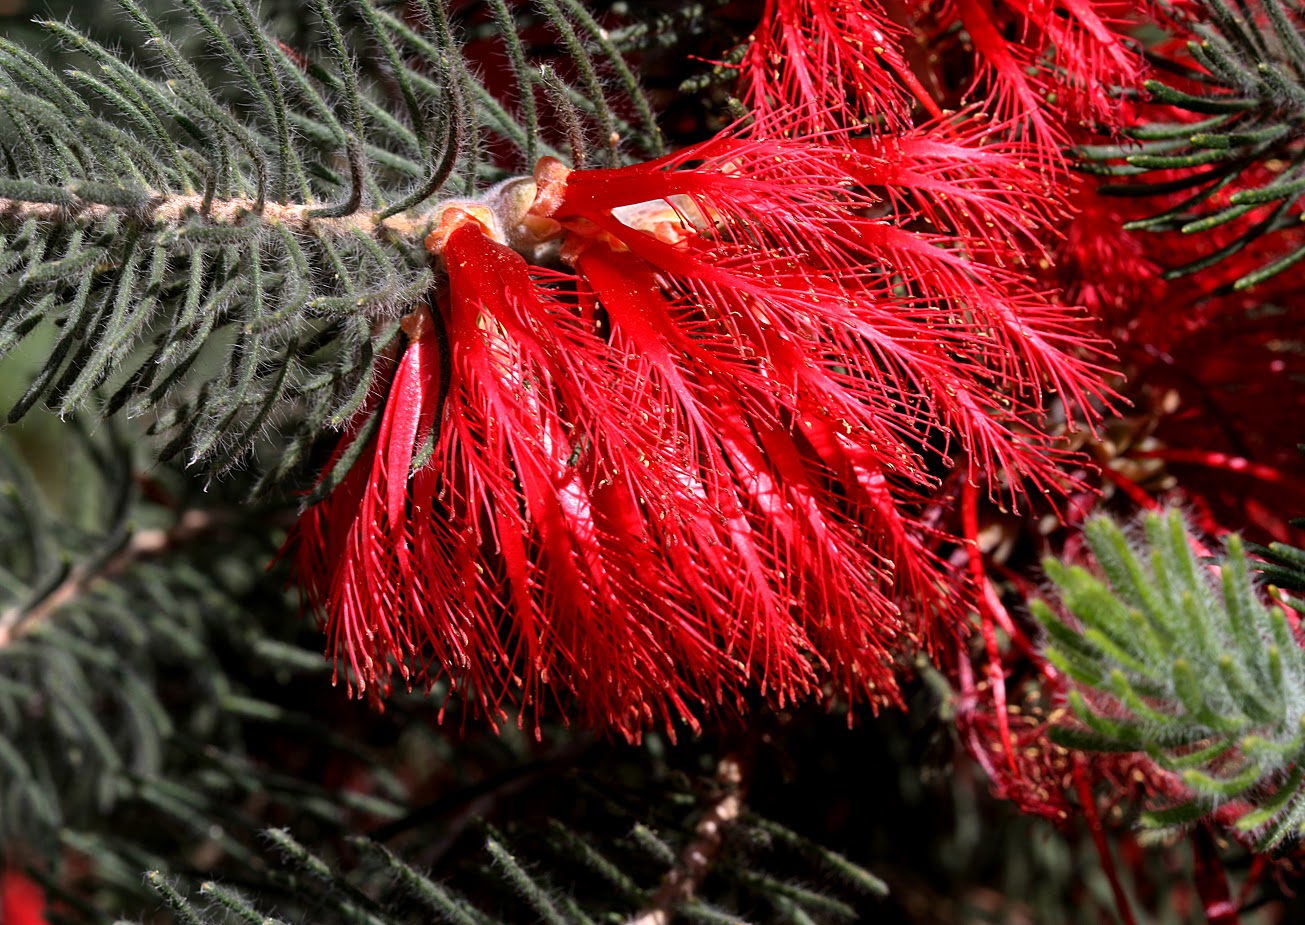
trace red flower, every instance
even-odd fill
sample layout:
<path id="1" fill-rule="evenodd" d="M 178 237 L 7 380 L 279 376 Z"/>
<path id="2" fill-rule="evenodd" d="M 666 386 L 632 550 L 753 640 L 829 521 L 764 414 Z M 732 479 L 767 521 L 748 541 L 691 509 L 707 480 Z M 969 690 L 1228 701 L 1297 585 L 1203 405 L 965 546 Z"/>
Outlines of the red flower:
<path id="1" fill-rule="evenodd" d="M 855 0 L 768 0 L 740 64 L 740 97 L 756 122 L 755 133 L 775 135 L 782 129 L 797 134 L 868 125 L 891 131 L 910 125 L 913 101 L 933 118 L 941 118 L 945 107 L 957 108 L 976 98 L 995 126 L 1014 129 L 1037 142 L 1036 159 L 1061 164 L 1064 145 L 1080 121 L 1115 125 L 1120 106 L 1111 89 L 1136 84 L 1142 59 L 1124 44 L 1120 34 L 1136 14 L 1135 5 L 1109 0 L 1011 0 L 996 7 L 988 0 L 953 0 L 935 5 Z M 942 88 L 954 85 L 957 66 L 973 72 L 968 91 L 945 99 Z M 954 38 L 963 32 L 968 40 L 961 49 Z M 795 109 L 800 112 L 796 125 L 789 122 Z"/>
<path id="2" fill-rule="evenodd" d="M 882 7 L 872 0 L 768 0 L 740 65 L 740 98 L 758 124 L 764 126 L 777 119 L 787 122 L 796 107 L 800 110 L 799 132 L 811 133 L 827 129 L 854 127 L 876 119 L 889 130 L 910 124 L 911 95 L 932 115 L 941 116 L 942 111 L 917 78 L 900 47 L 908 37 L 905 28 L 891 21 Z"/>
<path id="3" fill-rule="evenodd" d="M 15 868 L 6 868 L 0 874 L 0 923 L 7 925 L 46 925 L 47 920 L 46 915 L 47 902 L 44 892 L 40 886 L 19 870 Z"/>
<path id="4" fill-rule="evenodd" d="M 976 90 L 981 89 L 986 98 L 985 108 L 1000 121 L 1026 124 L 1047 146 L 1063 142 L 1077 120 L 1088 119 L 1112 125 L 1120 106 L 1110 90 L 1138 83 L 1142 60 L 1122 43 L 1120 33 L 1136 10 L 1135 5 L 1103 0 L 1009 0 L 999 12 L 989 0 L 950 0 L 939 15 L 940 24 L 958 20 L 970 38 L 976 61 Z"/>
<path id="5" fill-rule="evenodd" d="M 434 306 L 415 312 L 376 435 L 345 484 L 306 514 L 295 534 L 299 579 L 308 603 L 325 613 L 337 656 L 348 660 L 358 687 L 385 682 L 394 668 L 422 682 L 449 677 L 468 702 L 501 719 L 511 703 L 535 718 L 551 699 L 584 722 L 635 737 L 650 724 L 688 723 L 720 705 L 741 709 L 743 693 L 754 688 L 780 704 L 821 692 L 828 677 L 840 694 L 877 705 L 897 700 L 894 658 L 903 642 L 960 628 L 963 583 L 933 551 L 940 538 L 918 517 L 951 453 L 964 452 L 972 479 L 1004 472 L 1004 492 L 1016 498 L 1023 478 L 1053 488 L 1064 451 L 1039 429 L 1053 390 L 1079 415 L 1105 396 L 1080 317 L 1047 301 L 1015 272 L 983 261 L 1009 251 L 1009 240 L 983 229 L 1013 208 L 989 178 L 996 167 L 1019 189 L 1020 166 L 994 150 L 964 167 L 965 137 L 938 129 L 938 141 L 914 135 L 873 154 L 820 140 L 745 140 L 730 133 L 648 164 L 612 170 L 570 171 L 551 158 L 483 203 L 450 206 L 428 244 L 448 273 Z M 430 462 L 406 477 L 416 452 L 430 439 Z M 924 218 L 948 235 L 909 230 Z M 563 261 L 569 272 L 530 265 L 535 262 Z M 883 194 L 863 192 L 872 176 Z M 910 600 L 914 623 L 898 609 Z"/>

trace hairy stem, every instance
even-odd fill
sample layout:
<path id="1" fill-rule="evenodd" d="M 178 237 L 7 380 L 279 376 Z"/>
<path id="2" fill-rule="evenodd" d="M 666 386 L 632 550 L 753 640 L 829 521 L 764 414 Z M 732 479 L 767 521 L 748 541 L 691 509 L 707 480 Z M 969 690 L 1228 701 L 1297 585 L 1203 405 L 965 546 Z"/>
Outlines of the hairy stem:
<path id="1" fill-rule="evenodd" d="M 356 211 L 340 217 L 314 216 L 314 206 L 297 203 L 284 204 L 265 202 L 261 207 L 251 198 L 215 199 L 208 203 L 198 194 L 151 196 L 143 207 L 122 206 L 78 200 L 72 204 L 25 200 L 0 197 L 0 225 L 19 225 L 32 218 L 44 223 L 103 222 L 115 214 L 127 216 L 144 225 L 155 227 L 178 227 L 192 219 L 206 220 L 213 225 L 234 225 L 245 222 L 255 222 L 271 226 L 281 226 L 294 233 L 321 238 L 344 238 L 363 233 L 380 237 L 397 236 L 418 241 L 438 222 L 439 211 L 413 215 L 393 215 L 382 220 L 376 211 Z"/>
<path id="2" fill-rule="evenodd" d="M 743 808 L 744 777 L 742 760 L 734 755 L 725 755 L 716 768 L 716 779 L 721 788 L 720 798 L 707 807 L 695 828 L 695 836 L 685 847 L 676 866 L 667 874 L 649 906 L 627 921 L 627 925 L 669 925 L 677 909 L 691 899 L 709 872 L 721 849 L 725 829 L 738 820 Z"/>

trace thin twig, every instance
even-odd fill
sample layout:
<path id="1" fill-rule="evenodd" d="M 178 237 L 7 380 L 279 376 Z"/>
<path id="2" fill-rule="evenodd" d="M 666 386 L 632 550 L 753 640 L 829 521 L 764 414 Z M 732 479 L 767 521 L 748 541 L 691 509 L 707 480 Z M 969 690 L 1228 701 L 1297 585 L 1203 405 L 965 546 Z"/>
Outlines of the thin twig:
<path id="1" fill-rule="evenodd" d="M 21 224 L 30 219 L 52 223 L 76 219 L 101 223 L 115 214 L 128 214 L 148 226 L 179 226 L 191 219 L 206 220 L 217 225 L 234 225 L 244 222 L 256 222 L 267 225 L 280 225 L 295 233 L 319 237 L 346 238 L 360 232 L 381 237 L 392 235 L 418 240 L 430 231 L 439 218 L 438 210 L 419 215 L 395 215 L 381 220 L 376 211 L 356 211 L 342 217 L 320 217 L 313 214 L 317 207 L 299 203 L 283 204 L 268 202 L 258 209 L 255 200 L 247 198 L 215 199 L 208 202 L 199 194 L 153 196 L 143 211 L 85 201 L 70 207 L 64 204 L 4 198 L 0 196 L 0 221 Z"/>
<path id="2" fill-rule="evenodd" d="M 202 536 L 210 534 L 218 527 L 230 522 L 230 515 L 221 511 L 192 509 L 184 512 L 174 525 L 167 529 L 149 529 L 136 532 L 118 552 L 97 564 L 82 563 L 71 568 L 63 580 L 37 601 L 29 605 L 12 607 L 0 614 L 0 649 L 20 638 L 43 622 L 61 607 L 85 593 L 94 583 L 118 575 L 140 560 L 161 555 Z"/>
<path id="3" fill-rule="evenodd" d="M 669 925 L 676 910 L 692 899 L 720 852 L 724 831 L 738 819 L 743 807 L 743 763 L 735 755 L 725 755 L 717 766 L 716 779 L 722 790 L 721 796 L 707 808 L 695 828 L 695 836 L 684 849 L 676 866 L 667 874 L 649 906 L 627 921 L 626 925 Z"/>

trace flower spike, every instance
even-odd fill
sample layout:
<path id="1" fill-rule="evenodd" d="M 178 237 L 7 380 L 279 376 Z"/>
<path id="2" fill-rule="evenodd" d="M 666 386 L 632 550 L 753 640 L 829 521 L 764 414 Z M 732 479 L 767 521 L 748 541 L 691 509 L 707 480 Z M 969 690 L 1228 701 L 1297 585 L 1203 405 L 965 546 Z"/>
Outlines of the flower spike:
<path id="1" fill-rule="evenodd" d="M 644 165 L 572 171 L 551 157 L 483 202 L 450 203 L 427 243 L 447 279 L 399 360 L 371 452 L 335 493 L 307 514 L 298 535 L 301 585 L 310 604 L 326 614 L 337 654 L 372 689 L 398 669 L 423 682 L 449 677 L 464 701 L 497 721 L 535 722 L 546 709 L 634 739 L 651 725 L 693 728 L 712 709 L 741 709 L 750 690 L 782 705 L 817 694 L 831 678 L 839 695 L 875 706 L 898 701 L 896 661 L 903 647 L 964 632 L 966 583 L 936 550 L 951 538 L 918 519 L 954 449 L 991 473 L 1005 472 L 1012 497 L 1025 479 L 1046 490 L 1060 484 L 1064 451 L 1038 428 L 1055 399 L 1089 421 L 1106 393 L 1081 318 L 1047 301 L 1010 268 L 1026 226 L 1001 237 L 988 225 L 1017 211 L 1032 226 L 1050 210 L 1030 182 L 1010 199 L 964 160 L 971 138 L 942 128 L 934 136 L 906 132 L 899 147 L 865 149 L 833 137 L 748 137 L 733 131 Z M 430 463 L 407 475 L 416 448 L 430 439 Z M 995 150 L 978 154 L 978 162 L 1018 171 Z"/>
<path id="2" fill-rule="evenodd" d="M 346 682 L 363 694 L 373 683 L 387 691 L 393 658 L 400 671 L 406 671 L 403 660 L 414 653 L 417 645 L 402 623 L 386 619 L 413 570 L 407 512 L 409 473 L 416 449 L 433 431 L 441 373 L 437 337 L 429 310 L 423 306 L 404 318 L 403 327 L 408 343 L 397 365 L 381 413 L 380 425 L 369 448 L 327 499 L 308 509 L 292 531 L 286 547 L 295 549 L 295 567 L 306 600 L 325 615 L 328 635 L 338 659 L 343 654 L 352 670 Z M 356 430 L 346 434 L 335 454 L 334 464 L 359 435 Z"/>
<path id="3" fill-rule="evenodd" d="M 881 128 L 897 129 L 908 124 L 912 98 L 934 117 L 942 117 L 942 110 L 914 73 L 899 46 L 908 39 L 905 28 L 891 21 L 877 3 L 860 0 L 768 0 L 740 66 L 741 99 L 754 117 L 761 133 L 807 135 L 832 129 L 854 128 L 879 120 Z"/>

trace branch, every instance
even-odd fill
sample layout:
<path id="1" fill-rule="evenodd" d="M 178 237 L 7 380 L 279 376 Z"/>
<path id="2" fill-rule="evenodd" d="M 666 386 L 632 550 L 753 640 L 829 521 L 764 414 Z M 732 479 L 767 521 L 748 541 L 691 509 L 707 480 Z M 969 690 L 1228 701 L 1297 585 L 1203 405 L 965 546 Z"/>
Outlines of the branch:
<path id="1" fill-rule="evenodd" d="M 727 755 L 717 765 L 716 778 L 723 791 L 719 799 L 707 808 L 695 829 L 695 835 L 682 852 L 679 862 L 666 876 L 654 897 L 650 906 L 628 921 L 625 925 L 669 925 L 676 908 L 691 900 L 720 852 L 724 830 L 738 819 L 743 807 L 743 766 L 737 756 Z"/>
<path id="2" fill-rule="evenodd" d="M 193 509 L 184 512 L 170 529 L 149 529 L 134 533 L 117 553 L 101 561 L 79 564 L 70 569 L 66 577 L 38 600 L 30 604 L 11 607 L 0 614 L 0 649 L 17 640 L 43 622 L 61 607 L 84 594 L 96 583 L 120 574 L 140 560 L 160 556 L 195 539 L 212 534 L 216 529 L 231 522 L 231 513 L 224 511 Z"/>
<path id="3" fill-rule="evenodd" d="M 318 207 L 297 203 L 283 204 L 264 202 L 260 209 L 252 198 L 221 199 L 205 203 L 202 194 L 175 195 L 147 194 L 142 209 L 87 201 L 72 197 L 72 201 L 48 202 L 0 197 L 0 222 L 19 225 L 31 218 L 43 223 L 65 222 L 73 218 L 104 223 L 114 214 L 130 216 L 145 226 L 179 226 L 193 216 L 206 216 L 216 226 L 233 226 L 251 219 L 270 226 L 281 226 L 292 232 L 319 238 L 344 238 L 360 233 L 382 237 L 382 233 L 419 240 L 435 226 L 441 214 L 441 209 L 418 215 L 394 215 L 381 220 L 379 211 L 359 211 L 340 217 L 322 217 L 314 214 Z"/>

